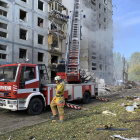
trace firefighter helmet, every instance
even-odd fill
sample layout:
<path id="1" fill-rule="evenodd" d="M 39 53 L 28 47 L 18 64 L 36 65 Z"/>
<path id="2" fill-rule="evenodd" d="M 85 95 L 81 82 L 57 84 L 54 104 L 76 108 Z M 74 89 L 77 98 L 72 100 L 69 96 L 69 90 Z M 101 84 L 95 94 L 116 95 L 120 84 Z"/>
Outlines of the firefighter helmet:
<path id="1" fill-rule="evenodd" d="M 59 60 L 59 63 L 63 63 L 63 60 Z"/>
<path id="2" fill-rule="evenodd" d="M 54 80 L 56 81 L 60 81 L 61 79 L 61 77 L 60 76 L 56 76 Z"/>

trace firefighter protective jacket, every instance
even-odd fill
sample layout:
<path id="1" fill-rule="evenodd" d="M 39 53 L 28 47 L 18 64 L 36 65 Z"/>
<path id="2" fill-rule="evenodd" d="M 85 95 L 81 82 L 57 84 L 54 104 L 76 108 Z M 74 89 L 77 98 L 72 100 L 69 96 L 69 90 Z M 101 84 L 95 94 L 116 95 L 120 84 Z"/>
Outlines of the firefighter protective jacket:
<path id="1" fill-rule="evenodd" d="M 56 89 L 55 88 L 56 93 L 55 104 L 58 105 L 65 105 L 65 102 L 63 94 L 64 96 L 64 83 L 58 83 Z"/>

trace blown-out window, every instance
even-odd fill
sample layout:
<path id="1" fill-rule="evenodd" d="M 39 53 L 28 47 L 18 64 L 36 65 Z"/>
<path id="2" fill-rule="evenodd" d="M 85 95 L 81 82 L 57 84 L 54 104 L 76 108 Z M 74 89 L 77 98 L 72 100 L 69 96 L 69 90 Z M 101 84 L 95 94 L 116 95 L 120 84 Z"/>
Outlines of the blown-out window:
<path id="1" fill-rule="evenodd" d="M 43 62 L 44 57 L 44 53 L 38 52 L 38 60 L 39 62 Z"/>
<path id="2" fill-rule="evenodd" d="M 23 58 L 21 59 L 26 58 L 27 52 L 27 50 L 23 49 L 19 49 L 19 58 Z"/>

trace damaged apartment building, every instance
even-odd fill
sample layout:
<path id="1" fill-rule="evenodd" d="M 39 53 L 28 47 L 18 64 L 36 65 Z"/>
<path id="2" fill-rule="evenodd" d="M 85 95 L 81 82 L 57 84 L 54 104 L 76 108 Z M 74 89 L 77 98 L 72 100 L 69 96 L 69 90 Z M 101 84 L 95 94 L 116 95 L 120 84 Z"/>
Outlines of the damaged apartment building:
<path id="1" fill-rule="evenodd" d="M 80 67 L 83 69 L 92 73 L 94 73 L 94 76 L 105 80 L 106 84 L 113 84 L 113 26 L 112 13 L 113 15 L 112 6 L 112 0 L 82 0 L 82 5 L 81 9 L 83 10 L 82 14 L 87 16 L 85 17 L 87 18 L 82 19 L 82 39 L 81 44 L 80 63 Z M 63 4 L 68 7 L 68 9 L 70 12 L 73 8 L 73 2 L 67 2 L 66 0 L 62 0 Z"/>
<path id="2" fill-rule="evenodd" d="M 59 60 L 64 58 L 65 48 L 65 41 L 66 35 L 64 31 L 67 26 L 67 8 L 62 4 L 60 0 L 0 0 L 0 64 L 16 63 L 17 62 L 23 63 L 44 64 L 48 67 L 50 79 L 50 82 L 56 75 L 56 67 L 59 62 Z M 62 45 L 63 47 L 64 49 L 62 49 Z"/>

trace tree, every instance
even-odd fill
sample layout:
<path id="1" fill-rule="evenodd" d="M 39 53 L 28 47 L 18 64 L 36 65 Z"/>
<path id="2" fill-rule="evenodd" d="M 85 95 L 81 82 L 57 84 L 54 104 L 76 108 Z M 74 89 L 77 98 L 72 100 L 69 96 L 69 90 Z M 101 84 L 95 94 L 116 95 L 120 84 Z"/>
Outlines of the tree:
<path id="1" fill-rule="evenodd" d="M 132 54 L 130 59 L 129 60 L 129 67 L 130 67 L 136 64 L 140 64 L 140 53 L 138 52 L 136 52 Z"/>
<path id="2" fill-rule="evenodd" d="M 133 64 L 129 69 L 128 73 L 129 75 L 129 80 L 131 81 L 135 81 L 139 82 L 140 80 L 140 64 L 134 64 L 136 65 Z"/>

